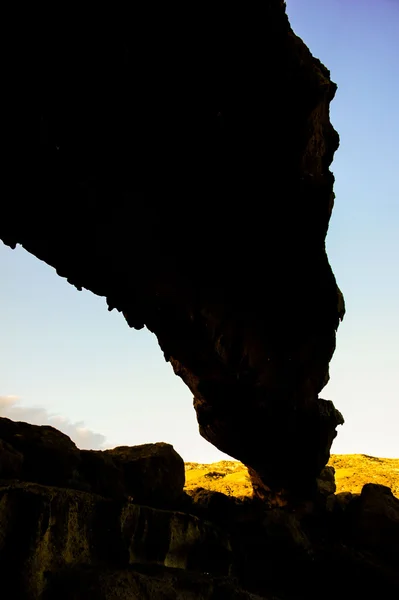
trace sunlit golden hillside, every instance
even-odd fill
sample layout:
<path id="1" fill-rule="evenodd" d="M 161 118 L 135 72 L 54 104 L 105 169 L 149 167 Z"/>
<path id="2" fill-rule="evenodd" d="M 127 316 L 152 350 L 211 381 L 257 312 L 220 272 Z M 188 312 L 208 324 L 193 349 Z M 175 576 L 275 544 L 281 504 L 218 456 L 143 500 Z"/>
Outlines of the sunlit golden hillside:
<path id="1" fill-rule="evenodd" d="M 350 454 L 346 455 L 332 455 L 328 464 L 335 468 L 335 478 L 338 492 L 348 491 L 359 494 L 364 484 L 369 483 L 376 483 L 385 485 L 391 488 L 392 492 L 399 498 L 399 459 L 389 459 L 373 457 L 362 454 Z M 200 487 L 221 492 L 227 495 L 238 497 L 250 497 L 252 493 L 252 485 L 246 467 L 238 461 L 222 461 L 211 464 L 202 464 L 190 462 L 185 464 L 186 470 L 186 491 Z"/>

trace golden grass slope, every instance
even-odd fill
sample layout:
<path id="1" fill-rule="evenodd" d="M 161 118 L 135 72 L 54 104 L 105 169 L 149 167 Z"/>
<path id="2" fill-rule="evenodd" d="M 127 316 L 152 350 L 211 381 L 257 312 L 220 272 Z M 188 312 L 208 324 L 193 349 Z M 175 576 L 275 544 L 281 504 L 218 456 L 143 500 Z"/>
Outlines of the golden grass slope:
<path id="1" fill-rule="evenodd" d="M 364 483 L 376 483 L 390 487 L 394 495 L 399 498 L 399 459 L 391 459 L 379 458 L 361 454 L 349 454 L 347 455 L 332 455 L 328 464 L 335 468 L 335 478 L 337 489 L 337 493 L 347 491 L 354 493 L 360 493 Z M 185 488 L 187 492 L 198 487 L 221 492 L 227 495 L 242 498 L 252 496 L 252 486 L 246 467 L 238 461 L 222 461 L 211 464 L 203 464 L 190 462 L 185 464 L 186 476 L 186 483 Z"/>

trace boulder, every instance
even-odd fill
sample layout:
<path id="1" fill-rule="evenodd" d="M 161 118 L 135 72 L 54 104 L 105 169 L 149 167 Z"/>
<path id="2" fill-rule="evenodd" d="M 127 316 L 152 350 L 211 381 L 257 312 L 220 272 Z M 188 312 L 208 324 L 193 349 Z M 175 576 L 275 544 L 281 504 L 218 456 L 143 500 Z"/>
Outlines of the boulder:
<path id="1" fill-rule="evenodd" d="M 283 509 L 276 508 L 267 512 L 263 521 L 262 527 L 264 532 L 265 538 L 276 550 L 279 549 L 286 553 L 290 552 L 302 554 L 303 552 L 307 553 L 311 551 L 311 543 L 302 527 L 300 522 L 294 514 Z"/>
<path id="2" fill-rule="evenodd" d="M 39 426 L 21 422 L 15 422 L 6 418 L 0 418 L 0 439 L 7 444 L 0 447 L 0 461 L 4 460 L 9 466 L 5 469 L 3 477 L 16 477 L 25 481 L 64 487 L 73 486 L 74 481 L 79 478 L 78 470 L 80 466 L 80 451 L 69 437 L 51 426 Z M 10 450 L 10 446 L 14 449 L 14 453 Z"/>
<path id="3" fill-rule="evenodd" d="M 227 524 L 231 522 L 240 515 L 240 509 L 244 502 L 232 496 L 228 496 L 220 492 L 198 487 L 188 491 L 188 495 L 191 497 L 192 503 L 190 510 L 196 515 L 216 523 Z"/>
<path id="4" fill-rule="evenodd" d="M 314 551 L 312 542 L 302 524 L 294 513 L 282 508 L 264 509 L 263 513 L 259 510 L 258 514 L 252 512 L 254 518 L 238 523 L 232 534 L 233 560 L 232 574 L 238 578 L 242 586 L 252 592 L 262 594 L 268 592 L 289 600 L 304 597 L 313 599 L 313 583 L 309 579 L 309 565 L 313 563 Z"/>
<path id="5" fill-rule="evenodd" d="M 81 486 L 85 485 L 86 490 L 105 497 L 112 498 L 120 498 L 126 496 L 124 474 L 123 469 L 116 465 L 112 457 L 106 452 L 90 450 L 81 450 L 80 455 L 81 459 L 80 474 L 82 482 Z"/>
<path id="6" fill-rule="evenodd" d="M 159 442 L 159 443 L 139 445 L 131 447 L 123 446 L 104 451 L 105 455 L 112 458 L 116 466 L 122 470 L 125 493 L 136 503 L 165 508 L 174 506 L 182 495 L 185 479 L 184 461 L 170 444 Z"/>
<path id="7" fill-rule="evenodd" d="M 360 494 L 353 494 L 350 492 L 341 492 L 337 494 L 332 494 L 327 497 L 326 502 L 326 508 L 327 512 L 332 513 L 339 515 L 345 513 L 350 506 L 352 502 Z"/>
<path id="8" fill-rule="evenodd" d="M 388 487 L 382 485 L 369 483 L 364 486 L 360 495 L 354 507 L 352 516 L 354 541 L 358 544 L 393 562 L 399 570 L 399 501 Z"/>
<path id="9" fill-rule="evenodd" d="M 335 471 L 334 467 L 326 466 L 322 470 L 319 476 L 316 481 L 317 483 L 317 490 L 320 495 L 326 497 L 332 494 L 335 494 L 336 490 L 335 477 Z"/>
<path id="10" fill-rule="evenodd" d="M 15 422 L 5 418 L 0 418 L 0 479 L 12 479 L 91 492 L 107 498 L 119 499 L 128 497 L 136 503 L 166 508 L 178 508 L 181 503 L 185 479 L 184 464 L 183 460 L 170 444 L 160 443 L 129 447 L 120 447 L 105 451 L 79 450 L 69 437 L 50 426 L 39 426 L 21 422 Z"/>

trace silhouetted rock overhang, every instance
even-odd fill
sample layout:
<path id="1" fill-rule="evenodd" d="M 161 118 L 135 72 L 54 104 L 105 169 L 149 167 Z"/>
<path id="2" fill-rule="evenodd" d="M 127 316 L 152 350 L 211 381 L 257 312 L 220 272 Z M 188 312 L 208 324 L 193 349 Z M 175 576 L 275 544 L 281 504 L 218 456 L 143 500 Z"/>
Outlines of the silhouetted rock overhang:
<path id="1" fill-rule="evenodd" d="M 328 366 L 335 348 L 335 333 L 345 308 L 325 251 L 325 239 L 334 199 L 331 164 L 339 139 L 329 119 L 329 106 L 337 89 L 328 72 L 290 28 L 282 0 L 270 0 L 257 7 L 206 8 L 188 4 L 178 19 L 172 9 L 128 8 L 106 31 L 76 18 L 62 33 L 55 22 L 45 21 L 19 40 L 19 51 L 14 58 L 19 93 L 10 122 L 15 123 L 7 201 L 3 202 L 0 224 L 0 237 L 13 248 L 17 243 L 53 267 L 72 284 L 106 297 L 109 307 L 123 312 L 130 326 L 154 331 L 166 358 L 192 391 L 201 435 L 223 451 L 251 466 L 259 493 L 308 495 L 326 461 L 342 414 L 318 395 L 328 380 Z"/>

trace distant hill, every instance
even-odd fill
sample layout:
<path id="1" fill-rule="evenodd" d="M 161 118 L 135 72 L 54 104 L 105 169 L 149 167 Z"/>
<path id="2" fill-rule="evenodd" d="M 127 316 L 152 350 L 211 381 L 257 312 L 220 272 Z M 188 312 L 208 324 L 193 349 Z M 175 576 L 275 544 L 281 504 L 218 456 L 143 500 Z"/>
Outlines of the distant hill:
<path id="1" fill-rule="evenodd" d="M 364 483 L 377 483 L 390 487 L 394 495 L 399 498 L 399 459 L 389 459 L 374 457 L 362 454 L 349 454 L 347 455 L 332 455 L 328 464 L 335 468 L 335 478 L 337 489 L 337 493 L 347 491 L 354 493 L 360 493 Z M 188 491 L 200 487 L 221 492 L 227 495 L 238 497 L 250 497 L 252 493 L 252 486 L 246 467 L 238 461 L 221 461 L 213 464 L 203 464 L 190 462 L 185 463 L 186 477 L 186 484 L 185 489 Z"/>
<path id="2" fill-rule="evenodd" d="M 384 485 L 390 487 L 394 495 L 399 498 L 399 459 L 391 459 L 374 457 L 362 454 L 349 454 L 347 455 L 332 455 L 328 464 L 335 468 L 335 478 L 337 489 L 337 493 L 347 491 L 354 493 L 360 493 L 364 484 L 369 483 L 375 483 Z"/>

